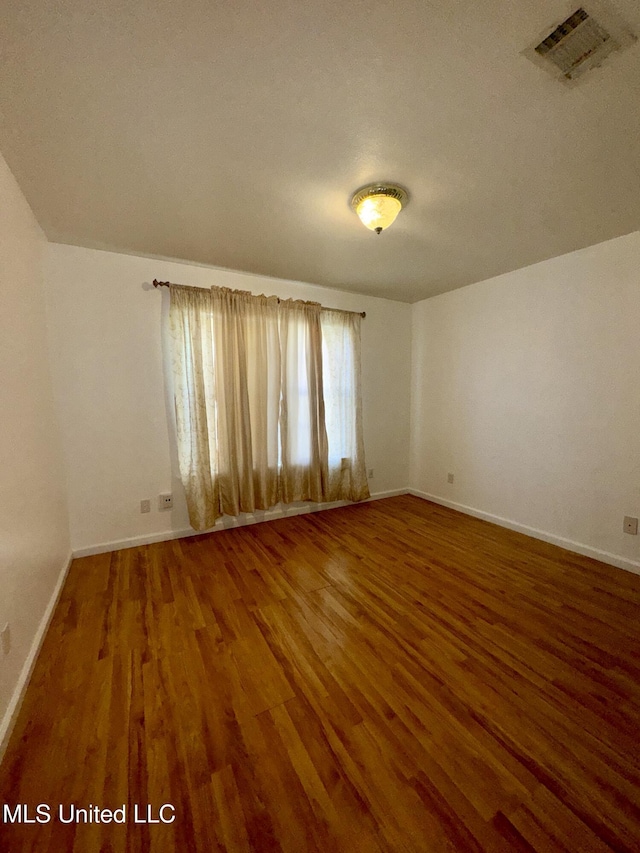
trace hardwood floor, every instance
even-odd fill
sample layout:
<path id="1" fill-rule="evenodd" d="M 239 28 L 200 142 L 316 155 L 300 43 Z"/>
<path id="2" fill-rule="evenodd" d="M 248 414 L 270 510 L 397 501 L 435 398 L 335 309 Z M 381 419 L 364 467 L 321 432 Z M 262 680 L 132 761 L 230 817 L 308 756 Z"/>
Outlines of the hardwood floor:
<path id="1" fill-rule="evenodd" d="M 131 851 L 363 851 L 472 852 L 563 851 L 640 851 L 640 577 L 410 496 L 406 496 L 74 561 L 45 642 L 0 773 L 0 803 L 51 807 L 49 824 L 0 824 L 2 853 Z M 67 819 L 71 808 L 126 809 L 126 823 L 60 823 L 58 805 Z M 134 813 L 155 818 L 164 803 L 175 806 L 174 823 L 134 824 Z"/>

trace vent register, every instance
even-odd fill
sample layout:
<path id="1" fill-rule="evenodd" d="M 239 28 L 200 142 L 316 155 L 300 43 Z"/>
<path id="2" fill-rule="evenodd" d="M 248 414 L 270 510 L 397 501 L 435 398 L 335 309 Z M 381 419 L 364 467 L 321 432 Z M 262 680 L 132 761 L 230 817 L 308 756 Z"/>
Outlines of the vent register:
<path id="1" fill-rule="evenodd" d="M 532 60 L 566 81 L 572 81 L 589 69 L 600 65 L 604 59 L 612 53 L 635 42 L 636 38 L 618 17 L 608 13 L 607 8 L 599 4 L 598 20 L 582 7 L 578 9 L 559 25 L 537 45 L 525 52 Z"/>

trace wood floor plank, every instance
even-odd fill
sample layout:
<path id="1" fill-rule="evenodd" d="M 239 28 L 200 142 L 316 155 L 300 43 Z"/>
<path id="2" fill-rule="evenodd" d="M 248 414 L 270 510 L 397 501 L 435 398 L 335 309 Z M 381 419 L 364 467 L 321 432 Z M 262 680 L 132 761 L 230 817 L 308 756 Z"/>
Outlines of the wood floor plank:
<path id="1" fill-rule="evenodd" d="M 52 805 L 52 820 L 45 824 L 0 822 L 1 853 L 136 853 L 281 851 L 285 853 L 432 853 L 532 853 L 638 853 L 640 844 L 640 577 L 408 495 L 375 502 L 75 560 L 42 648 L 0 772 L 0 807 Z M 57 817 L 62 808 L 126 809 L 127 823 L 62 823 Z M 135 823 L 133 814 L 155 818 L 165 803 L 176 809 L 173 823 Z"/>

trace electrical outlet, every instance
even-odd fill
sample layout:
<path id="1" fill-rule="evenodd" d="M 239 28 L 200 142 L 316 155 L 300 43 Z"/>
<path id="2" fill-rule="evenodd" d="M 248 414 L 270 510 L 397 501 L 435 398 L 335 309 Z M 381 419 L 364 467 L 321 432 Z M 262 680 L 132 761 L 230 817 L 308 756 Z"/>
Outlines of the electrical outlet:
<path id="1" fill-rule="evenodd" d="M 638 535 L 638 518 L 634 517 L 624 517 L 623 528 L 624 532 L 628 534 L 634 535 Z"/>
<path id="2" fill-rule="evenodd" d="M 453 484 L 454 482 L 454 474 L 452 473 L 448 473 L 447 478 L 448 485 L 449 484 Z"/>
<path id="3" fill-rule="evenodd" d="M 151 502 L 149 499 L 145 499 L 140 502 L 140 512 L 143 513 L 150 513 L 151 509 Z"/>
<path id="4" fill-rule="evenodd" d="M 167 510 L 173 508 L 173 500 L 172 493 L 166 492 L 168 493 L 160 493 L 158 501 L 159 510 Z"/>
<path id="5" fill-rule="evenodd" d="M 2 630 L 1 634 L 2 650 L 4 655 L 8 655 L 11 649 L 11 641 L 10 626 L 7 622 Z"/>
<path id="6" fill-rule="evenodd" d="M 371 479 L 374 477 L 374 470 L 375 469 L 371 468 L 369 469 L 368 470 L 368 478 Z"/>

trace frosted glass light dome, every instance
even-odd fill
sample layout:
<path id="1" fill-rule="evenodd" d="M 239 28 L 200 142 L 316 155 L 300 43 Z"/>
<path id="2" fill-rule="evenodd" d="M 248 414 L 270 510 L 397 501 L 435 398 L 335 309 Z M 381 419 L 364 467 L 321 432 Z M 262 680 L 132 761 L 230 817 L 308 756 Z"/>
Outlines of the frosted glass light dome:
<path id="1" fill-rule="evenodd" d="M 369 229 L 379 234 L 394 222 L 398 214 L 408 201 L 408 196 L 405 190 L 396 185 L 384 184 L 377 184 L 364 187 L 357 191 L 352 198 L 351 205 L 364 225 Z"/>

